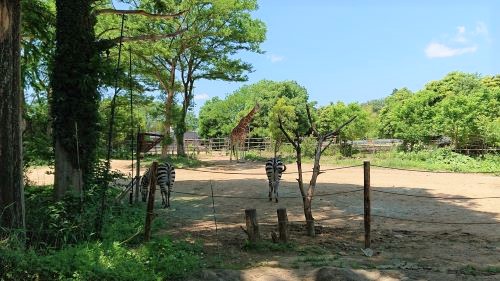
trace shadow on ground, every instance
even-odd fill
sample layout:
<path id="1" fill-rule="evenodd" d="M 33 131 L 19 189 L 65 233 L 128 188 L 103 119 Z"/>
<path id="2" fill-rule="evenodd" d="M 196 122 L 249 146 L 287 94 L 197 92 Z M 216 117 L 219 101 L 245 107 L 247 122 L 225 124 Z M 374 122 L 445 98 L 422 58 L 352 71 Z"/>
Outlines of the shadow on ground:
<path id="1" fill-rule="evenodd" d="M 373 192 L 372 197 L 372 214 L 397 218 L 402 220 L 373 217 L 372 230 L 373 257 L 366 257 L 361 250 L 363 246 L 363 202 L 363 192 L 355 192 L 323 196 L 321 195 L 361 189 L 359 185 L 327 183 L 318 184 L 313 202 L 313 213 L 317 222 L 317 237 L 312 238 L 305 236 L 301 198 L 295 181 L 284 181 L 281 186 L 279 203 L 269 202 L 266 197 L 268 190 L 265 177 L 245 172 L 250 169 L 262 167 L 262 163 L 249 162 L 229 166 L 211 167 L 212 171 L 239 171 L 243 173 L 232 178 L 207 180 L 202 171 L 198 173 L 199 178 L 179 180 L 176 185 L 171 210 L 158 210 L 161 219 L 165 219 L 168 227 L 156 235 L 168 234 L 180 239 L 199 240 L 205 245 L 208 267 L 217 269 L 205 271 L 199 279 L 204 280 L 436 280 L 498 280 L 500 269 L 500 226 L 497 213 L 479 212 L 471 209 L 477 204 L 477 200 L 442 200 L 430 198 L 409 197 Z M 253 248 L 248 245 L 244 231 L 244 210 L 248 208 L 256 208 L 260 224 L 263 245 Z M 279 206 L 287 209 L 290 222 L 291 240 L 290 245 L 278 246 L 271 243 L 271 232 L 276 231 L 276 210 Z M 391 187 L 373 186 L 377 190 L 424 196 L 436 196 L 421 188 L 399 186 Z M 491 223 L 483 225 L 450 224 L 454 222 Z M 440 222 L 444 224 L 421 223 L 410 220 Z"/>

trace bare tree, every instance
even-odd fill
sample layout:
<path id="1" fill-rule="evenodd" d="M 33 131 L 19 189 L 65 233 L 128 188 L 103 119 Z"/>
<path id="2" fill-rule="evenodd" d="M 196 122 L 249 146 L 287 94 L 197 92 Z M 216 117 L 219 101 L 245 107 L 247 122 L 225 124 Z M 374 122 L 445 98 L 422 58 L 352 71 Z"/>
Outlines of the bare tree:
<path id="1" fill-rule="evenodd" d="M 285 128 L 281 117 L 278 118 L 279 128 L 284 135 L 288 142 L 292 144 L 296 153 L 298 172 L 298 176 L 297 180 L 303 201 L 303 205 L 307 231 L 309 236 L 315 236 L 314 218 L 312 214 L 312 201 L 318 177 L 320 173 L 320 159 L 323 152 L 334 142 L 335 138 L 340 132 L 342 128 L 343 128 L 353 121 L 358 116 L 354 116 L 333 131 L 322 134 L 318 131 L 311 115 L 310 110 L 308 105 L 306 105 L 308 121 L 309 121 L 309 129 L 308 131 L 312 133 L 316 139 L 316 144 L 313 171 L 307 191 L 304 188 L 302 166 L 302 150 L 301 145 L 303 136 L 298 129 L 294 130 L 294 138 L 292 138 Z M 323 147 L 323 143 L 328 142 L 326 146 Z"/>

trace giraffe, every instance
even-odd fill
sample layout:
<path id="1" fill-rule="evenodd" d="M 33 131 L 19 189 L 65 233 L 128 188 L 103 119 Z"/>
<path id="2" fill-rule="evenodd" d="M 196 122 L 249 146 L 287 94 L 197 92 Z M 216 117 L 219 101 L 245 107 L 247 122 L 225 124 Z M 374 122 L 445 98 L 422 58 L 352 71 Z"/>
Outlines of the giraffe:
<path id="1" fill-rule="evenodd" d="M 248 133 L 247 128 L 249 124 L 253 119 L 255 115 L 260 108 L 260 104 L 256 103 L 252 110 L 244 117 L 240 120 L 237 126 L 231 131 L 230 140 L 230 161 L 232 161 L 232 155 L 234 154 L 238 163 L 238 151 L 242 145 L 243 145 Z"/>

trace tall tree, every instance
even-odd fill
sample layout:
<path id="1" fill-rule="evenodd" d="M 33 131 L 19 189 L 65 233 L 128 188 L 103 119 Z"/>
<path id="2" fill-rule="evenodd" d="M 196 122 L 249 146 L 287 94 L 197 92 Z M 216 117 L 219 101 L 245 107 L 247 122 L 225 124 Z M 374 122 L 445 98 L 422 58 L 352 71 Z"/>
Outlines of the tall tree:
<path id="1" fill-rule="evenodd" d="M 101 73 L 99 53 L 110 49 L 120 42 L 151 41 L 174 37 L 183 31 L 179 30 L 172 33 L 120 35 L 97 40 L 93 30 L 96 22 L 96 15 L 110 14 L 129 15 L 138 15 L 153 18 L 169 19 L 178 15 L 161 15 L 151 14 L 142 10 L 117 10 L 106 8 L 109 4 L 102 9 L 96 9 L 91 6 L 94 1 L 80 0 L 56 0 L 56 48 L 51 83 L 53 94 L 51 101 L 51 112 L 53 120 L 55 151 L 55 197 L 59 198 L 67 191 L 82 192 L 82 181 L 87 182 L 90 178 L 95 162 L 97 141 L 100 127 L 98 121 L 98 111 L 99 95 L 97 89 Z M 96 5 L 102 4 L 97 0 Z M 76 138 L 78 138 L 78 148 Z"/>
<path id="2" fill-rule="evenodd" d="M 55 198 L 61 198 L 65 192 L 70 190 L 78 192 L 82 192 L 83 180 L 88 180 L 94 162 L 99 129 L 98 120 L 98 109 L 99 95 L 97 91 L 98 81 L 96 77 L 97 72 L 98 52 L 95 42 L 94 27 L 95 17 L 92 13 L 90 1 L 84 0 L 57 0 L 56 5 L 57 10 L 56 23 L 56 46 L 51 83 L 53 94 L 51 101 L 51 112 L 53 120 L 55 151 Z"/>
<path id="3" fill-rule="evenodd" d="M 228 0 L 224 1 L 212 1 L 196 7 L 185 20 L 188 30 L 182 37 L 188 38 L 191 47 L 179 55 L 179 68 L 183 91 L 182 112 L 177 121 L 176 130 L 177 153 L 181 155 L 185 154 L 183 136 L 186 131 L 186 116 L 189 109 L 193 104 L 195 81 L 202 79 L 232 81 L 244 81 L 248 80 L 246 73 L 252 71 L 252 65 L 234 57 L 239 52 L 244 51 L 261 53 L 260 45 L 265 39 L 266 27 L 262 21 L 252 18 L 251 12 L 257 9 L 257 0 Z"/>
<path id="4" fill-rule="evenodd" d="M 21 128 L 22 100 L 20 62 L 20 0 L 0 0 L 0 74 L 0 118 L 0 162 L 3 166 L 0 170 L 0 225 L 4 227 L 13 228 L 24 228 L 25 224 L 24 217 L 24 190 L 22 172 L 22 141 Z"/>

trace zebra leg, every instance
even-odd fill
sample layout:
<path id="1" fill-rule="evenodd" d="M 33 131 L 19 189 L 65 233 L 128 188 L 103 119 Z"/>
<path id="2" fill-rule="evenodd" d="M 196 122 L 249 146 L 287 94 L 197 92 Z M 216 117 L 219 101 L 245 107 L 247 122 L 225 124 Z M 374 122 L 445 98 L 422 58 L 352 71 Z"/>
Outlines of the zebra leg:
<path id="1" fill-rule="evenodd" d="M 277 181 L 275 181 L 274 185 L 275 201 L 277 204 L 278 202 L 278 197 L 279 197 L 278 193 L 279 183 L 280 183 L 278 179 Z"/>
<path id="2" fill-rule="evenodd" d="M 160 189 L 161 193 L 160 191 L 162 198 L 162 206 L 165 207 L 166 207 L 166 198 L 165 194 L 166 196 L 165 192 L 166 194 L 166 189 L 164 185 L 160 185 Z"/>
<path id="3" fill-rule="evenodd" d="M 170 198 L 172 190 L 170 185 L 168 185 L 167 194 L 167 202 L 166 207 L 169 208 L 170 208 Z"/>
<path id="4" fill-rule="evenodd" d="M 269 181 L 269 193 L 268 198 L 269 196 L 269 201 L 272 201 L 272 199 L 273 185 L 271 181 Z"/>

